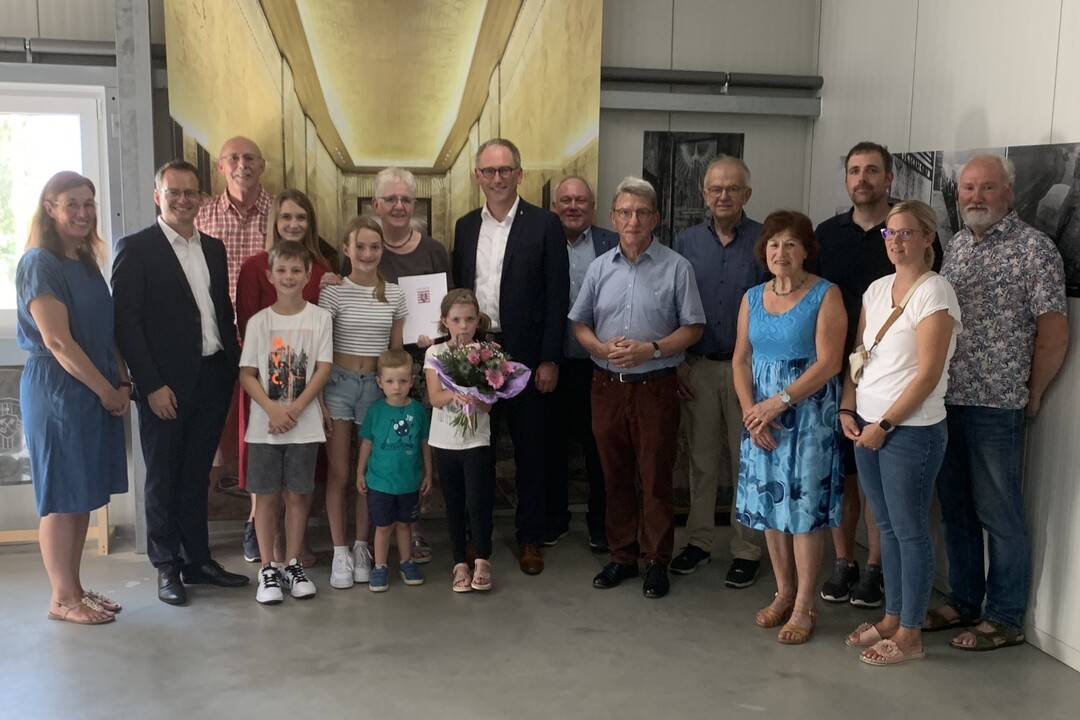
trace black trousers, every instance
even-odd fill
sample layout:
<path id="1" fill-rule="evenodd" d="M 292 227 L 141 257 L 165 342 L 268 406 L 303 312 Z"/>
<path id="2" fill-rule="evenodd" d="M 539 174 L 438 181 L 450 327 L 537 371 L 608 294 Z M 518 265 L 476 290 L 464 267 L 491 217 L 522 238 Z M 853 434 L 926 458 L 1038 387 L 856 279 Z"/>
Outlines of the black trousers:
<path id="1" fill-rule="evenodd" d="M 503 427 L 508 429 L 513 444 L 516 473 L 515 480 L 517 503 L 515 515 L 516 535 L 519 544 L 540 543 L 547 538 L 549 531 L 547 520 L 546 478 L 547 472 L 546 455 L 552 450 L 545 424 L 544 401 L 549 400 L 551 396 L 542 396 L 536 388 L 534 379 L 530 378 L 528 385 L 519 395 L 511 399 L 499 401 L 492 406 L 492 448 L 497 447 L 497 438 Z"/>
<path id="2" fill-rule="evenodd" d="M 433 448 L 434 458 L 445 503 L 446 517 L 454 564 L 466 562 L 467 529 L 471 535 L 477 558 L 489 559 L 492 551 L 492 540 L 495 479 L 494 455 L 490 445 L 460 450 Z"/>
<path id="3" fill-rule="evenodd" d="M 604 477 L 592 428 L 591 393 L 594 364 L 590 359 L 566 358 L 560 366 L 558 384 L 546 409 L 550 415 L 547 424 L 557 445 L 548 454 L 547 515 L 548 528 L 553 537 L 565 530 L 570 520 L 568 489 L 569 477 L 568 459 L 571 445 L 577 441 L 582 446 L 589 489 L 587 523 L 590 539 L 602 541 L 605 537 L 605 494 Z"/>
<path id="4" fill-rule="evenodd" d="M 236 372 L 229 367 L 224 352 L 202 359 L 195 391 L 189 397 L 177 398 L 177 418 L 164 421 L 155 415 L 145 399 L 138 401 L 140 436 L 147 472 L 144 496 L 147 527 L 147 547 L 149 559 L 156 568 L 180 571 L 187 565 L 198 565 L 210 559 L 207 524 L 207 508 L 209 475 L 228 411 Z"/>

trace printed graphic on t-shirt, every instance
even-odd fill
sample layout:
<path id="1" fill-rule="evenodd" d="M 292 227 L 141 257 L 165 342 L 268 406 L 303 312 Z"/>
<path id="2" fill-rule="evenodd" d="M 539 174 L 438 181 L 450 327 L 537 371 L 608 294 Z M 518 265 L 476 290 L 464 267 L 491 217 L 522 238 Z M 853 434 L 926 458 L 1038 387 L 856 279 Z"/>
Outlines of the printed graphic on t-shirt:
<path id="1" fill-rule="evenodd" d="M 381 444 L 381 450 L 402 450 L 411 455 L 418 443 L 417 432 L 418 428 L 415 415 L 408 412 L 404 417 L 394 421 Z"/>
<path id="2" fill-rule="evenodd" d="M 299 352 L 294 351 L 293 346 L 289 344 L 281 337 L 274 335 L 271 340 L 271 349 L 267 362 L 267 394 L 270 400 L 278 402 L 292 402 L 300 396 L 306 388 L 308 356 L 303 347 L 311 342 L 308 338 L 295 338 L 299 347 Z M 310 336 L 311 330 L 295 330 L 292 335 L 303 334 Z"/>

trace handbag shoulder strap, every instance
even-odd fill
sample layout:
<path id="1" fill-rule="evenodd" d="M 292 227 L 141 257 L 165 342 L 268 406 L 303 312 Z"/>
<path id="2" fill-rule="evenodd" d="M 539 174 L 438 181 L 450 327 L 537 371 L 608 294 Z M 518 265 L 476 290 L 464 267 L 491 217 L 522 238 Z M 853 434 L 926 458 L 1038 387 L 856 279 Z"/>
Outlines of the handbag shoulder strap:
<path id="1" fill-rule="evenodd" d="M 902 314 L 907 304 L 916 290 L 927 280 L 938 273 L 932 271 L 928 271 L 918 278 L 905 295 L 900 302 L 898 306 L 894 308 L 892 312 L 876 335 L 874 345 L 871 350 L 880 342 L 888 330 Z"/>

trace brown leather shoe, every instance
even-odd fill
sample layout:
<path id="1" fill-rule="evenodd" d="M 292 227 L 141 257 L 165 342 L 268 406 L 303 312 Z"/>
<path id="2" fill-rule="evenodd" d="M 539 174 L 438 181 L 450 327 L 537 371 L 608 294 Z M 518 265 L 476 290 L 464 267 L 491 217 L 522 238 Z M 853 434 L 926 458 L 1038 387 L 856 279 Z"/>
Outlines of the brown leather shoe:
<path id="1" fill-rule="evenodd" d="M 542 553 L 538 544 L 530 543 L 525 543 L 520 546 L 519 551 L 519 565 L 522 572 L 529 575 L 536 575 L 541 573 L 544 568 L 544 562 Z"/>

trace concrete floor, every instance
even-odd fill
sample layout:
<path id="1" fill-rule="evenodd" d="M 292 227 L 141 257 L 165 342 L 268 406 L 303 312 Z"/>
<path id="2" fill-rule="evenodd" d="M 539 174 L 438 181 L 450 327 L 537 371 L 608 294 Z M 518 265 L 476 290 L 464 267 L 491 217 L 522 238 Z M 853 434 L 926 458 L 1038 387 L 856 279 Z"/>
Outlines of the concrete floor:
<path id="1" fill-rule="evenodd" d="M 154 572 L 144 558 L 122 548 L 110 557 L 85 554 L 84 580 L 126 606 L 114 625 L 87 627 L 45 620 L 49 590 L 35 545 L 0 548 L 4 596 L 0 661 L 0 718 L 147 718 L 181 715 L 188 718 L 492 718 L 853 718 L 895 716 L 918 718 L 1076 718 L 1080 700 L 1080 676 L 1030 645 L 991 653 L 963 653 L 947 647 L 948 634 L 927 635 L 928 660 L 890 669 L 863 665 L 843 642 L 844 634 L 876 614 L 846 606 L 820 607 L 818 632 L 806 647 L 785 647 L 753 623 L 754 610 L 768 603 L 774 590 L 768 576 L 746 591 L 723 588 L 726 558 L 673 581 L 672 595 L 660 602 L 643 599 L 638 580 L 609 591 L 594 590 L 589 581 L 605 560 L 587 550 L 583 522 L 576 522 L 571 536 L 547 552 L 547 571 L 534 578 L 517 572 L 511 544 L 512 521 L 499 517 L 496 530 L 495 591 L 488 595 L 451 593 L 447 545 L 441 521 L 426 522 L 426 535 L 435 545 L 435 561 L 425 566 L 426 585 L 407 588 L 392 574 L 390 592 L 376 596 L 361 585 L 345 592 L 329 588 L 326 556 L 311 573 L 321 594 L 313 600 L 263 608 L 254 602 L 254 589 L 189 588 L 190 605 L 175 609 L 156 600 Z M 239 532 L 212 536 L 216 557 L 233 570 L 256 571 L 238 556 Z"/>

